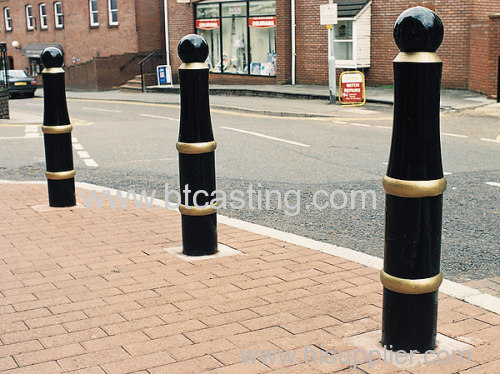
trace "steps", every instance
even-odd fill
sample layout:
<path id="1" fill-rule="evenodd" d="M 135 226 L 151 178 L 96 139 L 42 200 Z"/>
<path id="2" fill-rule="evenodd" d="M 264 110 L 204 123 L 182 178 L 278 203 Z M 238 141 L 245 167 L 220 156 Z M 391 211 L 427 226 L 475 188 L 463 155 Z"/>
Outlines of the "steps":
<path id="1" fill-rule="evenodd" d="M 121 86 L 120 89 L 121 92 L 141 92 L 142 87 L 141 86 L 141 77 L 142 76 L 138 75 L 133 78 L 134 79 L 129 80 L 126 84 Z"/>

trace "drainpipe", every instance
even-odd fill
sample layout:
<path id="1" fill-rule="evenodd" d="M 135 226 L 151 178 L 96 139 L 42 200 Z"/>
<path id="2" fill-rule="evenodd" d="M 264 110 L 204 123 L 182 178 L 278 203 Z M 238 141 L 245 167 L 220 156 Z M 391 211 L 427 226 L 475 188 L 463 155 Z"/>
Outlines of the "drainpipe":
<path id="1" fill-rule="evenodd" d="M 167 72 L 170 76 L 170 84 L 173 84 L 172 80 L 172 76 L 171 72 L 170 63 L 169 41 L 169 29 L 168 8 L 168 4 L 167 0 L 164 0 L 164 13 L 165 35 L 165 40 L 166 58 Z"/>
<path id="2" fill-rule="evenodd" d="M 291 84 L 294 85 L 296 84 L 296 45 L 295 38 L 296 26 L 295 22 L 296 18 L 295 13 L 295 0 L 291 0 L 291 41 L 292 67 L 291 80 Z"/>

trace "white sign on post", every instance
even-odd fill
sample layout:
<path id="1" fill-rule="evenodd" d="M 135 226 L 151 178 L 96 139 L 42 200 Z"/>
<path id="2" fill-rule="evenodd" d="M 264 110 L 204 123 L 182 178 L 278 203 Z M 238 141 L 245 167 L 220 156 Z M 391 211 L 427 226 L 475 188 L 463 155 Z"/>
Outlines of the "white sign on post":
<path id="1" fill-rule="evenodd" d="M 337 3 L 333 3 L 335 4 L 330 4 L 320 5 L 320 24 L 323 25 L 330 25 L 337 24 Z"/>

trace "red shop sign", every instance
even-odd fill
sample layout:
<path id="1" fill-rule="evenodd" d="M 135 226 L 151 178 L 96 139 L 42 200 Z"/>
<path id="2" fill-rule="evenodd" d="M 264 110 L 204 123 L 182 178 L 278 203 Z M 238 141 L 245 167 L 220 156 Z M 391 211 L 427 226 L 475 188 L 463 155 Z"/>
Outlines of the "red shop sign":
<path id="1" fill-rule="evenodd" d="M 276 17 L 252 17 L 248 18 L 248 25 L 251 27 L 259 28 L 263 28 L 276 27 Z"/>
<path id="2" fill-rule="evenodd" d="M 341 104 L 350 105 L 362 105 L 366 102 L 365 87 L 364 76 L 362 72 L 356 71 L 345 71 L 340 76 L 340 94 L 339 100 Z"/>
<path id="3" fill-rule="evenodd" d="M 196 20 L 196 28 L 201 29 L 208 30 L 220 28 L 220 20 L 218 19 L 200 19 Z"/>

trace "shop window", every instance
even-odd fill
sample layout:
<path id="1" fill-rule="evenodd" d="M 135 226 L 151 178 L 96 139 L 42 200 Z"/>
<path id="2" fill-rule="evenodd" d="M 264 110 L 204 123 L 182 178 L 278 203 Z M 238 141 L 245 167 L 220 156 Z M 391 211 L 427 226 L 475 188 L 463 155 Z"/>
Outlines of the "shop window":
<path id="1" fill-rule="evenodd" d="M 91 24 L 89 25 L 94 27 L 99 25 L 98 14 L 98 9 L 97 0 L 89 0 L 90 23 Z"/>
<path id="2" fill-rule="evenodd" d="M 10 9 L 9 7 L 5 7 L 4 9 L 4 13 L 5 27 L 6 31 L 10 31 L 13 29 L 12 24 L 12 20 L 10 16 Z"/>
<path id="3" fill-rule="evenodd" d="M 48 29 L 47 14 L 46 5 L 47 4 L 43 3 L 39 5 L 40 21 L 40 28 L 43 29 Z"/>
<path id="4" fill-rule="evenodd" d="M 207 61 L 211 72 L 238 74 L 269 75 L 276 75 L 276 0 L 263 0 L 261 1 L 242 1 L 201 4 L 196 5 L 196 23 L 197 33 L 205 38 L 209 46 L 210 52 Z"/>
<path id="5" fill-rule="evenodd" d="M 34 30 L 35 28 L 35 18 L 33 17 L 32 10 L 32 5 L 26 5 L 25 9 L 26 15 L 26 21 L 27 29 L 30 30 Z"/>
<path id="6" fill-rule="evenodd" d="M 353 21 L 348 20 L 346 21 L 339 21 L 334 27 L 334 48 L 335 58 L 338 60 L 353 60 Z"/>
<path id="7" fill-rule="evenodd" d="M 62 9 L 62 3 L 60 2 L 55 2 L 54 5 L 54 11 L 55 25 L 56 29 L 60 29 L 64 28 L 64 17 Z"/>
<path id="8" fill-rule="evenodd" d="M 117 0 L 108 0 L 108 9 L 109 15 L 108 13 L 109 21 L 109 25 L 118 25 L 118 15 L 117 4 Z"/>

